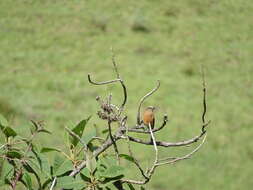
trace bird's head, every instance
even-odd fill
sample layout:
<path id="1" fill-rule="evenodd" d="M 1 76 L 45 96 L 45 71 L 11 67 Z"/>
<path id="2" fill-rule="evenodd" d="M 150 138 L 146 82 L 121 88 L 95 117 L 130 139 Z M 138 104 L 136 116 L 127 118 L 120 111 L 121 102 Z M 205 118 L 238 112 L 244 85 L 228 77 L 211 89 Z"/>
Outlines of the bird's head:
<path id="1" fill-rule="evenodd" d="M 153 106 L 149 106 L 145 109 L 148 110 L 154 111 L 155 109 L 155 107 Z"/>

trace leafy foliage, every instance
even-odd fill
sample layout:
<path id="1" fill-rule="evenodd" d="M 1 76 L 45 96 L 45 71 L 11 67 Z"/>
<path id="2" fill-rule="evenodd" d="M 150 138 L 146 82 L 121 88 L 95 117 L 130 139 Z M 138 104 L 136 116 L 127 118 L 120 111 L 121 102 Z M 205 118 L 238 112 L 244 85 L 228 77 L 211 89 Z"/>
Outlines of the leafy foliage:
<path id="1" fill-rule="evenodd" d="M 68 146 L 70 154 L 69 155 L 56 147 L 47 147 L 46 145 L 39 150 L 35 141 L 34 141 L 39 133 L 45 133 L 50 136 L 52 134 L 38 123 L 32 120 L 32 127 L 30 131 L 30 136 L 26 138 L 20 136 L 14 129 L 10 127 L 7 120 L 0 114 L 0 120 L 1 132 L 5 135 L 6 139 L 0 150 L 1 161 L 0 180 L 1 178 L 0 188 L 7 185 L 14 189 L 16 188 L 16 184 L 20 185 L 29 190 L 58 189 L 73 189 L 77 190 L 82 189 L 119 189 L 119 180 L 123 178 L 125 174 L 125 169 L 118 164 L 114 156 L 105 154 L 96 158 L 93 153 L 98 147 L 93 144 L 93 138 L 97 135 L 95 128 L 84 134 L 85 129 L 90 117 L 79 122 L 71 131 L 79 137 L 78 138 L 68 133 L 68 139 L 72 146 Z M 86 167 L 79 174 L 74 177 L 69 175 L 73 169 L 77 167 L 79 162 L 86 160 Z M 120 158 L 133 162 L 133 158 L 131 156 L 124 154 L 119 154 Z M 84 149 L 83 145 L 79 144 L 80 139 L 87 144 L 87 149 Z M 125 188 L 130 190 L 134 189 L 133 185 L 127 184 Z M 48 155 L 51 154 L 54 158 L 52 163 L 49 162 Z"/>

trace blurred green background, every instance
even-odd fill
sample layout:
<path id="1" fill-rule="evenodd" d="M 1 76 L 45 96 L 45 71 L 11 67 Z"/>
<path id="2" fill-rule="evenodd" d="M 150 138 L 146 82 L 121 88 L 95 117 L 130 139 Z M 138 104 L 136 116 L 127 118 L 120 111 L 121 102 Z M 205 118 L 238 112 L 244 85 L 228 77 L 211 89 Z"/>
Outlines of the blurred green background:
<path id="1" fill-rule="evenodd" d="M 202 106 L 202 84 L 200 72 L 201 63 L 205 66 L 208 92 L 208 106 L 207 119 L 212 120 L 205 145 L 191 160 L 183 161 L 175 165 L 159 168 L 147 188 L 153 190 L 193 190 L 198 189 L 205 190 L 220 189 L 224 190 L 251 189 L 253 185 L 252 175 L 253 161 L 253 125 L 252 110 L 253 102 L 253 53 L 253 2 L 249 0 L 183 0 L 131 1 L 110 0 L 106 1 L 56 0 L 1 0 L 0 8 L 0 112 L 9 119 L 17 130 L 26 134 L 30 119 L 44 120 L 46 128 L 58 134 L 58 138 L 42 138 L 41 143 L 62 146 L 62 132 L 65 125 L 76 123 L 89 115 L 93 115 L 90 126 L 96 123 L 102 129 L 105 124 L 96 117 L 98 106 L 94 98 L 98 95 L 104 97 L 112 91 L 114 103 L 120 103 L 122 98 L 121 87 L 117 85 L 95 87 L 87 83 L 87 74 L 91 73 L 96 81 L 113 79 L 115 75 L 112 69 L 110 46 L 114 48 L 119 69 L 128 89 L 129 97 L 126 109 L 130 125 L 134 125 L 138 102 L 140 98 L 156 85 L 156 80 L 161 79 L 161 89 L 144 104 L 157 106 L 157 123 L 160 124 L 164 113 L 169 114 L 169 123 L 163 131 L 157 134 L 157 138 L 173 142 L 190 138 L 200 133 Z M 152 147 L 147 147 L 144 152 L 142 146 L 132 144 L 144 167 L 153 161 Z M 161 148 L 161 155 L 175 155 L 190 151 L 193 146 L 177 150 Z M 130 170 L 129 176 L 139 175 L 135 170 Z"/>

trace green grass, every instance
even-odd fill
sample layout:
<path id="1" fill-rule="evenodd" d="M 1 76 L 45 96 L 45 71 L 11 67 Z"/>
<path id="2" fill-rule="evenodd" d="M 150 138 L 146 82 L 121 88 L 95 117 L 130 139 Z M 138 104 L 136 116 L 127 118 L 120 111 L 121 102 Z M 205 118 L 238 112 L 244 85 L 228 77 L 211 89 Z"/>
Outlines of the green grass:
<path id="1" fill-rule="evenodd" d="M 91 114 L 93 115 L 90 126 L 94 123 L 103 126 L 103 122 L 97 120 L 96 112 L 99 108 L 94 98 L 98 95 L 104 96 L 112 92 L 114 102 L 120 103 L 122 96 L 120 86 L 94 87 L 87 83 L 87 73 L 92 73 L 93 78 L 99 81 L 112 79 L 115 75 L 112 71 L 110 46 L 114 47 L 119 68 L 128 88 L 129 97 L 127 107 L 129 125 L 134 124 L 138 102 L 141 97 L 155 86 L 157 78 L 161 80 L 161 87 L 158 93 L 148 100 L 146 104 L 158 107 L 157 118 L 159 124 L 164 112 L 168 113 L 170 120 L 164 132 L 159 133 L 159 138 L 171 141 L 183 140 L 198 134 L 201 125 L 202 99 L 200 68 L 201 64 L 205 65 L 208 94 L 208 111 L 207 118 L 212 120 L 206 144 L 191 160 L 184 161 L 174 166 L 167 166 L 158 170 L 147 189 L 162 190 L 168 189 L 183 190 L 199 189 L 204 190 L 220 189 L 225 190 L 252 189 L 253 182 L 250 178 L 252 174 L 253 145 L 252 141 L 253 129 L 252 107 L 253 103 L 253 58 L 252 17 L 253 3 L 249 0 L 219 0 L 145 1 L 82 1 L 22 0 L 18 1 L 6 0 L 0 2 L 0 84 L 1 88 L 0 99 L 0 112 L 11 120 L 16 130 L 25 131 L 29 125 L 29 119 L 44 120 L 47 128 L 61 134 L 65 125 L 75 123 Z M 152 158 L 152 148 L 148 147 L 146 155 L 138 155 L 145 167 Z M 62 138 L 42 139 L 42 143 L 61 145 Z M 161 149 L 163 155 L 172 155 L 173 150 Z M 139 145 L 133 144 L 138 152 L 142 149 Z"/>

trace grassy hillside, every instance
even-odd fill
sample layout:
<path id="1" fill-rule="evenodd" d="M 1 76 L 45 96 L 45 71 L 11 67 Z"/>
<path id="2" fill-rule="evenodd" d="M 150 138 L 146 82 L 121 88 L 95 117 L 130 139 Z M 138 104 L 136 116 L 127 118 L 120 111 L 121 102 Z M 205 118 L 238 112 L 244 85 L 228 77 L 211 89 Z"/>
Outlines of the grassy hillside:
<path id="1" fill-rule="evenodd" d="M 177 190 L 206 190 L 219 189 L 224 190 L 251 189 L 253 185 L 251 178 L 253 165 L 252 137 L 253 133 L 253 88 L 253 35 L 252 19 L 253 3 L 249 0 L 217 0 L 143 1 L 118 1 L 40 0 L 1 0 L 0 5 L 0 88 L 0 112 L 11 120 L 16 130 L 25 131 L 30 119 L 44 120 L 47 128 L 61 134 L 65 125 L 75 123 L 91 114 L 93 115 L 90 126 L 96 123 L 103 128 L 103 122 L 97 122 L 96 112 L 99 108 L 94 98 L 98 95 L 104 96 L 111 92 L 116 103 L 120 102 L 122 97 L 120 86 L 93 87 L 87 81 L 87 73 L 91 73 L 96 80 L 107 80 L 113 78 L 110 47 L 114 47 L 120 71 L 127 85 L 129 94 L 127 109 L 130 124 L 134 124 L 138 102 L 141 97 L 156 85 L 156 80 L 161 79 L 161 87 L 158 93 L 148 100 L 145 104 L 157 106 L 157 121 L 161 120 L 164 113 L 168 113 L 170 121 L 167 127 L 158 135 L 160 139 L 171 141 L 187 139 L 197 135 L 201 126 L 202 98 L 200 67 L 202 63 L 205 67 L 208 92 L 208 111 L 207 118 L 212 120 L 207 141 L 203 148 L 190 160 L 159 169 L 147 189 L 156 190 L 172 189 Z M 148 147 L 143 155 L 138 154 L 144 166 L 152 161 L 152 147 Z M 52 139 L 52 143 L 42 137 L 41 142 L 61 146 L 61 138 Z M 161 149 L 163 155 L 173 155 L 174 150 Z M 142 150 L 140 146 L 133 144 L 135 151 Z M 183 151 L 190 151 L 189 147 Z M 130 175 L 137 175 L 133 171 Z"/>

